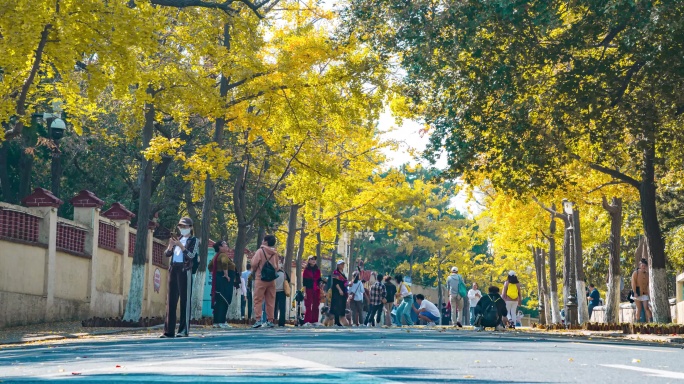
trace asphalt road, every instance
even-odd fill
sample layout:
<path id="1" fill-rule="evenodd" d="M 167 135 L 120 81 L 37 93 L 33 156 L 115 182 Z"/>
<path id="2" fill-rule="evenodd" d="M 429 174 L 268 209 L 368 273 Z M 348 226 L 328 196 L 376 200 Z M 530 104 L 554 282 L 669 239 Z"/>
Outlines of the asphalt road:
<path id="1" fill-rule="evenodd" d="M 408 383 L 464 382 L 473 383 L 651 383 L 684 382 L 683 349 L 673 346 L 549 337 L 521 333 L 483 332 L 430 329 L 288 329 L 265 330 L 218 330 L 196 332 L 190 338 L 172 339 L 159 339 L 154 335 L 119 335 L 99 339 L 69 340 L 57 344 L 31 345 L 0 349 L 0 379 L 1 383 L 18 382 L 42 382 L 68 379 L 77 382 L 190 382 L 289 383 L 322 383 L 326 382 L 367 383 L 399 382 Z"/>

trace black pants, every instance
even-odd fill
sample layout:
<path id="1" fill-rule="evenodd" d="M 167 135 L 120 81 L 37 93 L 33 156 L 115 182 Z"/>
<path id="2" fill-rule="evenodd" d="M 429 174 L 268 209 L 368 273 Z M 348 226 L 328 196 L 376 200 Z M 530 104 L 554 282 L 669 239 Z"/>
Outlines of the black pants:
<path id="1" fill-rule="evenodd" d="M 284 291 L 276 291 L 274 313 L 274 321 L 278 318 L 278 325 L 282 327 L 285 325 L 286 317 L 286 308 L 287 298 Z"/>
<path id="2" fill-rule="evenodd" d="M 241 315 L 244 319 L 245 315 L 246 310 L 247 312 L 247 318 L 245 319 L 251 319 L 252 317 L 253 304 L 252 299 L 252 291 L 248 289 L 246 297 L 245 296 L 241 296 Z"/>
<path id="3" fill-rule="evenodd" d="M 374 327 L 376 324 L 376 322 L 379 323 L 381 319 L 381 315 L 383 310 L 383 303 L 376 305 L 371 305 L 369 306 L 369 310 L 365 319 L 364 324 L 364 325 L 368 325 L 370 322 Z M 377 316 L 377 318 L 373 317 Z"/>
<path id="4" fill-rule="evenodd" d="M 176 309 L 180 298 L 180 321 L 178 333 L 187 336 L 189 331 L 189 327 L 192 286 L 192 275 L 190 270 L 183 272 L 183 265 L 180 263 L 171 265 L 168 280 L 168 292 L 166 312 L 166 318 L 164 330 L 165 335 L 171 337 L 175 336 L 176 316 Z"/>
<path id="5" fill-rule="evenodd" d="M 214 313 L 213 324 L 221 324 L 226 322 L 227 312 L 228 308 L 232 301 L 232 283 L 227 281 L 227 279 L 222 275 L 217 275 L 216 280 L 215 304 L 213 309 Z"/>

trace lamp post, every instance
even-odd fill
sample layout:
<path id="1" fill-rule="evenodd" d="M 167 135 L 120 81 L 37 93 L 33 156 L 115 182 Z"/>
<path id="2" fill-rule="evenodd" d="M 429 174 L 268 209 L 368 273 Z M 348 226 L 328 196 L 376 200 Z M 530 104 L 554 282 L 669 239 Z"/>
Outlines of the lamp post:
<path id="1" fill-rule="evenodd" d="M 564 211 L 568 217 L 568 225 L 566 230 L 568 234 L 567 238 L 570 242 L 569 247 L 569 262 L 568 281 L 569 279 L 568 296 L 566 306 L 566 326 L 568 325 L 573 326 L 578 325 L 578 307 L 576 285 L 575 283 L 576 279 L 575 253 L 574 238 L 573 215 L 573 203 L 564 199 L 562 203 Z"/>
<path id="2" fill-rule="evenodd" d="M 54 144 L 51 149 L 51 192 L 56 196 L 60 197 L 61 161 L 61 152 L 59 148 L 59 141 L 64 135 L 66 129 L 66 125 L 64 121 L 61 117 L 62 109 L 62 103 L 59 101 L 55 101 L 52 104 L 53 113 L 47 112 L 42 114 L 41 118 L 47 125 L 49 137 L 51 138 Z"/>

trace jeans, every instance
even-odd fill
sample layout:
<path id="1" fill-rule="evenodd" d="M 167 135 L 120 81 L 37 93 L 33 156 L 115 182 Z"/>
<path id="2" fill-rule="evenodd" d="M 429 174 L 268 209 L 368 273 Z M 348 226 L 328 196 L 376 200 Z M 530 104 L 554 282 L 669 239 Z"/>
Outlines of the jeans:
<path id="1" fill-rule="evenodd" d="M 412 320 L 410 316 L 410 312 L 412 307 L 413 301 L 413 296 L 407 296 L 409 297 L 404 297 L 402 302 L 397 309 L 395 319 L 395 325 L 400 326 L 402 325 L 402 319 L 405 319 L 407 325 L 411 326 L 414 325 Z"/>
<path id="2" fill-rule="evenodd" d="M 377 323 L 375 322 L 380 323 L 380 319 L 383 309 L 384 305 L 381 303 L 377 305 L 370 305 L 370 308 L 364 322 L 364 325 L 368 325 L 370 322 L 374 327 Z M 376 316 L 377 314 L 377 318 L 375 318 Z"/>
<path id="3" fill-rule="evenodd" d="M 470 325 L 474 325 L 475 317 L 475 308 L 476 307 L 472 306 L 469 308 L 470 318 L 470 322 L 469 320 Z"/>

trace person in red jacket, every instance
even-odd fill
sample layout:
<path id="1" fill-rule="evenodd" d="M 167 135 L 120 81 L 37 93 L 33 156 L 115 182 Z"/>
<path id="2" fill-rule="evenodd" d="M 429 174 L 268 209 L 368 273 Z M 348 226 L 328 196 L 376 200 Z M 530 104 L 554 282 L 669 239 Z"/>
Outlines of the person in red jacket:
<path id="1" fill-rule="evenodd" d="M 313 324 L 318 323 L 319 308 L 320 300 L 320 287 L 319 283 L 321 279 L 321 273 L 319 268 L 317 265 L 317 256 L 308 256 L 307 265 L 303 272 L 303 278 L 302 282 L 305 289 L 305 313 L 304 324 L 309 323 Z"/>

